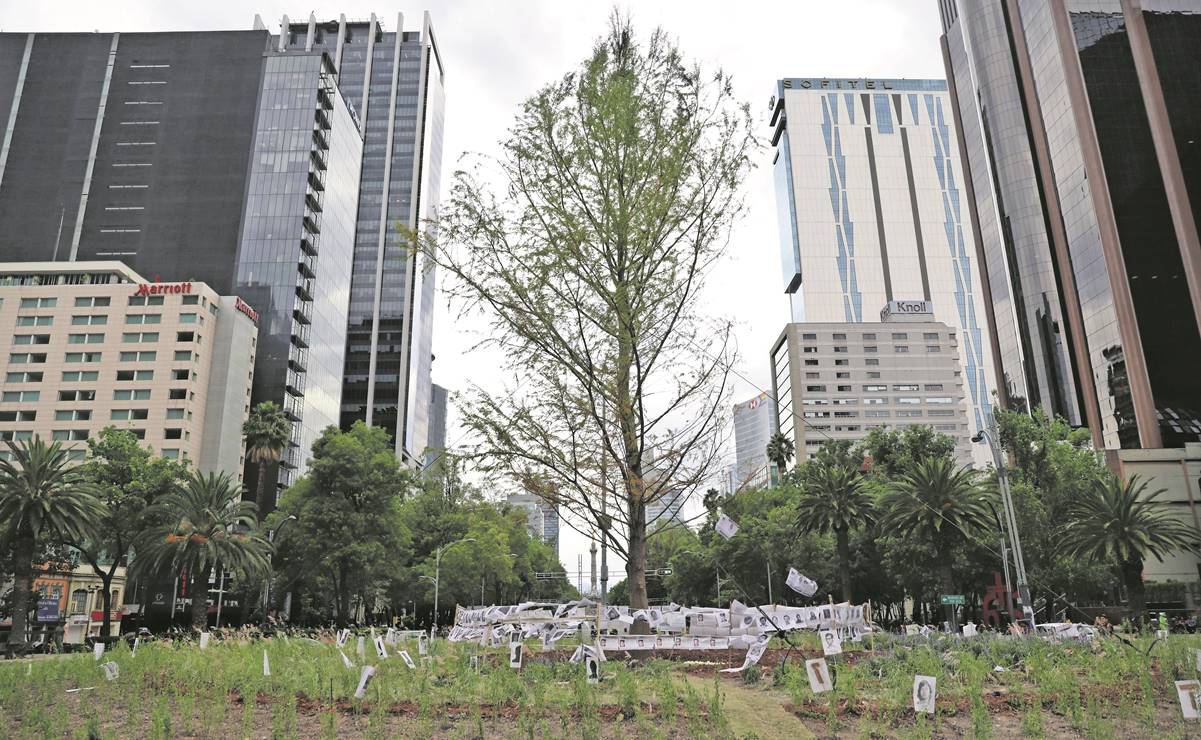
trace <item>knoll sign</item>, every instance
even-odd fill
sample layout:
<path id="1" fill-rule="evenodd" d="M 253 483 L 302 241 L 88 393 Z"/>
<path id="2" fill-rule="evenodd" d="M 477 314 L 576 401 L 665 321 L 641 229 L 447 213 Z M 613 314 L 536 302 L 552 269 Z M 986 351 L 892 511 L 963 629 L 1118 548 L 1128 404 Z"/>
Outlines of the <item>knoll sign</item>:
<path id="1" fill-rule="evenodd" d="M 881 309 L 880 316 L 882 321 L 891 315 L 898 315 L 933 314 L 933 307 L 931 301 L 919 300 L 905 300 L 901 301 L 889 301 L 884 308 Z"/>

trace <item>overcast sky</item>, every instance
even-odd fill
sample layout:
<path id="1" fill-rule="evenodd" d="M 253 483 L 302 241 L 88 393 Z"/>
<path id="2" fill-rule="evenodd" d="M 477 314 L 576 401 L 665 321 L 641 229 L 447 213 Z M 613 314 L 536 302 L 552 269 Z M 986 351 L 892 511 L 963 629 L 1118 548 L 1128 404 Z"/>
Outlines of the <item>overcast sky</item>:
<path id="1" fill-rule="evenodd" d="M 256 11 L 275 32 L 282 14 L 301 21 L 314 9 L 320 22 L 344 14 L 350 19 L 365 19 L 374 11 L 389 31 L 395 29 L 397 11 L 406 13 L 406 30 L 420 30 L 422 10 L 430 11 L 447 69 L 444 185 L 464 152 L 495 153 L 519 103 L 543 84 L 571 70 L 589 53 L 594 39 L 603 33 L 613 2 L 573 0 L 431 0 L 427 6 L 348 2 L 305 6 L 268 0 L 207 0 L 200 2 L 125 0 L 60 1 L 7 3 L 2 31 L 103 31 L 222 30 L 251 28 Z M 768 102 L 780 77 L 821 77 L 944 78 L 936 0 L 800 0 L 792 3 L 695 0 L 636 0 L 616 5 L 630 12 L 641 33 L 661 25 L 677 38 L 684 54 L 709 66 L 720 66 L 733 75 L 736 92 L 760 117 L 766 134 Z M 770 148 L 765 146 L 747 184 L 748 212 L 733 234 L 728 256 L 711 277 L 709 304 L 715 312 L 736 319 L 741 363 L 734 401 L 751 397 L 770 384 L 766 355 L 788 318 L 788 305 L 782 292 Z M 490 379 L 468 352 L 476 337 L 439 301 L 435 324 L 433 380 L 453 391 L 474 382 L 488 388 Z M 565 527 L 560 555 L 569 572 L 576 569 L 577 553 L 586 553 L 588 542 Z M 462 438 L 452 410 L 448 439 L 452 444 Z"/>

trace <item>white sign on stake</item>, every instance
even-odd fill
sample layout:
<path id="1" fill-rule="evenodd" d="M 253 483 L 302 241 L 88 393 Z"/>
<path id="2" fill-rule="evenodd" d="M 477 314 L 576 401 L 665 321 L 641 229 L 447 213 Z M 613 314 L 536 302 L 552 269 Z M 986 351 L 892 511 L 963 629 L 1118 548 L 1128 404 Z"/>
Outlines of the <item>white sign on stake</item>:
<path id="1" fill-rule="evenodd" d="M 520 669 L 522 665 L 523 649 L 522 643 L 519 642 L 510 644 L 510 655 L 509 664 L 511 668 Z"/>
<path id="2" fill-rule="evenodd" d="M 823 652 L 827 656 L 842 654 L 841 641 L 836 632 L 832 630 L 823 630 L 819 631 Z"/>
<path id="3" fill-rule="evenodd" d="M 377 636 L 374 640 L 374 644 L 377 654 L 380 659 L 386 659 L 388 656 L 384 642 L 384 638 Z"/>
<path id="4" fill-rule="evenodd" d="M 105 651 L 105 642 L 97 641 L 94 645 L 94 660 L 99 661 L 101 657 Z"/>
<path id="5" fill-rule="evenodd" d="M 263 675 L 266 677 L 272 676 L 271 675 L 269 660 L 266 650 L 263 650 Z"/>
<path id="6" fill-rule="evenodd" d="M 587 680 L 588 684 L 596 684 L 600 682 L 599 666 L 599 662 L 594 656 L 587 656 L 584 661 Z"/>
<path id="7" fill-rule="evenodd" d="M 355 692 L 354 696 L 357 700 L 364 698 L 367 686 L 376 671 L 375 667 L 371 666 L 364 666 L 361 671 L 360 680 Z"/>
<path id="8" fill-rule="evenodd" d="M 349 637 L 350 633 L 350 629 L 343 629 L 338 632 L 337 638 L 337 642 L 336 644 L 338 648 L 342 648 L 346 643 Z"/>
<path id="9" fill-rule="evenodd" d="M 401 650 L 399 654 L 402 659 L 406 665 L 410 669 L 415 669 L 415 665 L 413 660 L 407 651 Z"/>
<path id="10" fill-rule="evenodd" d="M 429 641 L 427 635 L 421 634 L 418 639 L 418 651 L 420 656 L 424 656 L 428 654 Z"/>
<path id="11" fill-rule="evenodd" d="M 936 678 L 931 676 L 915 675 L 913 687 L 913 705 L 915 713 L 935 714 L 936 685 Z"/>
<path id="12" fill-rule="evenodd" d="M 119 665 L 115 662 L 111 661 L 102 665 L 103 671 L 104 669 L 106 679 L 111 682 L 119 677 Z"/>
<path id="13" fill-rule="evenodd" d="M 1201 673 L 1201 649 L 1197 649 L 1199 650 L 1195 650 L 1196 670 Z"/>
<path id="14" fill-rule="evenodd" d="M 715 531 L 725 539 L 729 541 L 739 530 L 739 526 L 723 512 L 720 516 L 715 526 Z"/>
<path id="15" fill-rule="evenodd" d="M 365 637 L 360 635 L 357 640 L 357 655 L 360 659 L 365 657 Z"/>
<path id="16" fill-rule="evenodd" d="M 1201 690 L 1201 681 L 1195 680 L 1183 680 L 1175 682 L 1178 698 L 1184 719 L 1201 719 L 1201 706 L 1199 706 L 1198 694 Z"/>
<path id="17" fill-rule="evenodd" d="M 354 665 L 340 648 L 338 651 L 341 657 L 345 667 L 353 669 Z"/>
<path id="18" fill-rule="evenodd" d="M 199 640 L 199 650 L 206 650 L 209 644 L 210 640 L 210 632 L 201 632 Z"/>
<path id="19" fill-rule="evenodd" d="M 805 661 L 806 671 L 811 689 L 816 694 L 831 691 L 833 687 L 828 665 L 824 658 L 819 658 Z"/>
<path id="20" fill-rule="evenodd" d="M 140 642 L 140 638 L 135 638 L 132 648 L 131 657 L 136 657 L 136 653 Z"/>

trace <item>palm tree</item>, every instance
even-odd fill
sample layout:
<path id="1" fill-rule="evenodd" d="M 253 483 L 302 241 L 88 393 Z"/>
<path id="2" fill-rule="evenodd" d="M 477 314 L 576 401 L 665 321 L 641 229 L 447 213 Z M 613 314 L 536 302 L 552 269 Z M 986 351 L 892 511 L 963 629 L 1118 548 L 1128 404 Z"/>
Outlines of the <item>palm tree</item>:
<path id="1" fill-rule="evenodd" d="M 241 500 L 241 488 L 228 473 L 202 474 L 192 471 L 177 489 L 162 497 L 152 508 L 152 517 L 159 523 L 145 531 L 133 567 L 141 574 L 155 573 L 168 566 L 175 572 L 187 569 L 192 600 L 192 623 L 194 628 L 203 630 L 207 623 L 207 594 L 210 577 L 217 566 L 236 570 L 251 578 L 267 574 L 272 546 L 259 532 L 254 503 Z"/>
<path id="2" fill-rule="evenodd" d="M 797 526 L 803 531 L 825 534 L 833 531 L 836 540 L 842 601 L 852 601 L 849 542 L 849 534 L 852 529 L 871 525 L 875 516 L 873 499 L 868 490 L 863 475 L 857 470 L 842 465 L 813 462 L 807 464 L 813 466 L 804 479 L 801 496 L 798 502 Z"/>
<path id="3" fill-rule="evenodd" d="M 278 405 L 270 401 L 255 405 L 243 427 L 248 459 L 258 465 L 256 480 L 256 498 L 259 519 L 266 517 L 270 507 L 274 505 L 274 499 L 268 503 L 265 488 L 267 464 L 279 461 L 290 440 L 292 428 L 291 423 Z"/>
<path id="4" fill-rule="evenodd" d="M 1165 555 L 1180 550 L 1198 550 L 1198 537 L 1194 529 L 1174 517 L 1162 503 L 1154 500 L 1167 489 L 1159 489 L 1147 494 L 1148 483 L 1134 474 L 1124 483 L 1114 475 L 1110 474 L 1097 481 L 1088 493 L 1072 501 L 1067 510 L 1067 523 L 1061 542 L 1065 552 L 1071 555 L 1096 561 L 1108 561 L 1115 565 L 1128 591 L 1131 618 L 1141 623 L 1144 617 L 1145 595 L 1142 573 L 1144 560 L 1151 555 L 1162 562 Z"/>
<path id="5" fill-rule="evenodd" d="M 925 541 L 934 547 L 939 570 L 942 594 L 955 593 L 951 551 L 955 545 L 989 528 L 991 520 L 985 492 L 977 482 L 976 472 L 967 467 L 957 467 L 949 457 L 936 457 L 918 461 L 907 474 L 890 485 L 890 489 L 882 501 L 883 514 L 881 518 L 882 529 L 887 533 L 902 540 L 913 538 Z"/>
<path id="6" fill-rule="evenodd" d="M 777 468 L 778 475 L 782 477 L 789 462 L 792 458 L 794 454 L 794 446 L 792 440 L 780 432 L 777 432 L 772 435 L 766 448 L 766 454 L 769 459 Z"/>
<path id="7" fill-rule="evenodd" d="M 14 543 L 14 596 L 12 626 L 8 639 L 9 651 L 18 650 L 25 642 L 29 594 L 32 588 L 33 562 L 38 545 L 50 541 L 79 541 L 103 514 L 103 507 L 90 485 L 71 464 L 68 451 L 57 441 L 47 445 L 40 437 L 28 442 L 8 443 L 9 457 L 0 461 L 0 536 Z"/>

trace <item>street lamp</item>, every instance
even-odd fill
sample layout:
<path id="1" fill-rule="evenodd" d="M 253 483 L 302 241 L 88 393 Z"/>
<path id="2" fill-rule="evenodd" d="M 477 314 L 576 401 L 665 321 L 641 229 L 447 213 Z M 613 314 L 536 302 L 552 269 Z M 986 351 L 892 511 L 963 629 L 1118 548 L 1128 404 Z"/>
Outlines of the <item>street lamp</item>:
<path id="1" fill-rule="evenodd" d="M 971 439 L 976 443 L 987 442 L 992 454 L 1002 500 L 1004 515 L 1012 547 L 1019 602 L 1024 614 L 1028 615 L 1033 629 L 1033 614 L 1023 552 L 1017 527 L 1016 516 L 1006 469 L 995 430 L 995 417 L 989 417 L 989 428 L 978 431 Z"/>
<path id="2" fill-rule="evenodd" d="M 268 576 L 264 587 L 263 604 L 263 610 L 264 622 L 266 622 L 269 608 L 271 588 L 273 577 L 273 548 L 268 554 Z M 294 515 L 289 515 L 275 528 L 268 531 L 268 541 L 273 545 L 275 537 L 282 528 L 291 521 L 295 521 L 299 518 Z"/>
<path id="3" fill-rule="evenodd" d="M 423 575 L 419 577 L 432 581 L 435 587 L 433 617 L 432 620 L 433 625 L 432 629 L 436 634 L 437 628 L 438 604 L 439 599 L 440 577 L 440 561 L 443 553 L 450 548 L 457 545 L 469 542 L 476 542 L 475 538 L 465 538 L 440 547 L 435 550 L 435 575 L 432 577 Z"/>

